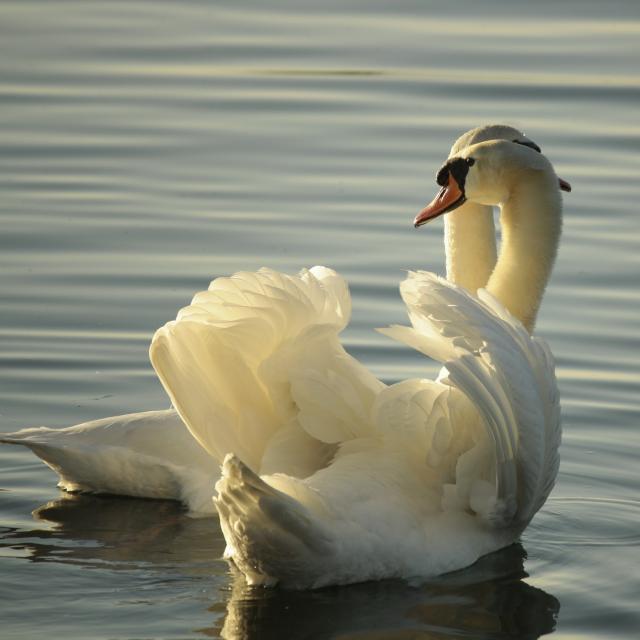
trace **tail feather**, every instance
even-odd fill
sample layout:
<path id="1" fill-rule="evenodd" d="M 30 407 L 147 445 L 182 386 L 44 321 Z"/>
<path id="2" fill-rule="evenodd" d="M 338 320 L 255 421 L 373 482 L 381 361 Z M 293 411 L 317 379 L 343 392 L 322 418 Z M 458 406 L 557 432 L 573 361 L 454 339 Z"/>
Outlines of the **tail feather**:
<path id="1" fill-rule="evenodd" d="M 225 458 L 222 468 L 222 476 L 216 487 L 218 496 L 215 501 L 220 517 L 222 528 L 229 547 L 228 553 L 251 584 L 272 584 L 276 582 L 293 587 L 310 576 L 319 573 L 317 565 L 331 552 L 331 540 L 318 520 L 303 504 L 271 486 L 256 474 L 235 455 L 229 454 Z"/>

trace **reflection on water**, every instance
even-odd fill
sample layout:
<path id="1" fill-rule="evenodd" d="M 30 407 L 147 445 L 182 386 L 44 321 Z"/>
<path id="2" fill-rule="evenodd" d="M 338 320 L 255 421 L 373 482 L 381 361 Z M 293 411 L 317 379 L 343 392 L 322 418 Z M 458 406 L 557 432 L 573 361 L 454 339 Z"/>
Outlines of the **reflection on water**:
<path id="1" fill-rule="evenodd" d="M 293 592 L 250 588 L 239 578 L 235 581 L 229 601 L 222 636 L 229 639 L 258 638 L 418 638 L 472 637 L 477 638 L 536 638 L 553 630 L 560 605 L 555 597 L 524 582 L 526 575 L 523 568 L 525 553 L 521 545 L 516 544 L 482 559 L 471 568 L 419 586 L 411 586 L 401 582 L 389 581 L 324 589 L 314 592 Z"/>
<path id="2" fill-rule="evenodd" d="M 485 557 L 468 569 L 415 586 L 398 581 L 388 581 L 303 592 L 247 587 L 241 575 L 234 572 L 232 586 L 223 599 L 208 607 L 215 613 L 224 612 L 224 618 L 214 626 L 194 629 L 199 634 L 230 639 L 333 638 L 441 638 L 461 635 L 482 638 L 536 638 L 553 630 L 560 605 L 555 597 L 524 582 L 527 576 L 523 564 L 526 554 L 520 543 Z M 53 562 L 112 571 L 124 571 L 142 567 L 163 574 L 168 571 L 199 577 L 218 571 L 224 543 L 216 518 L 191 519 L 178 504 L 172 502 L 66 495 L 37 509 L 33 515 L 43 526 L 30 530 L 5 530 L 0 535 L 0 554 L 7 549 L 19 552 L 34 562 Z"/>
<path id="3" fill-rule="evenodd" d="M 49 528 L 10 531 L 0 536 L 0 545 L 23 550 L 28 558 L 34 561 L 74 562 L 86 565 L 107 562 L 111 568 L 130 568 L 140 564 L 170 566 L 206 565 L 212 570 L 225 549 L 217 518 L 193 518 L 186 516 L 183 508 L 177 503 L 170 501 L 143 500 L 65 494 L 60 498 L 34 510 L 33 515 L 36 520 L 53 526 Z"/>

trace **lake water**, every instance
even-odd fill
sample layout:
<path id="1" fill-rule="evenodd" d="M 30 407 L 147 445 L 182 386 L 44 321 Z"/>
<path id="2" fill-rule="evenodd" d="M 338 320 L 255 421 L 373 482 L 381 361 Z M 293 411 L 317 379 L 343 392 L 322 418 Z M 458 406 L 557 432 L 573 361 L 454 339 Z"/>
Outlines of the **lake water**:
<path id="1" fill-rule="evenodd" d="M 549 341 L 557 359 L 563 406 L 562 464 L 556 490 L 516 545 L 484 559 L 467 570 L 418 586 L 386 582 L 300 593 L 247 588 L 221 559 L 224 543 L 215 518 L 191 519 L 174 503 L 64 495 L 55 486 L 56 476 L 26 449 L 0 447 L 0 634 L 1 638 L 332 638 L 351 639 L 534 638 L 553 631 L 558 638 L 637 638 L 640 627 L 640 503 L 639 499 L 640 417 L 640 179 L 640 6 L 635 2 L 336 2 L 1 2 L 0 7 L 0 431 L 36 425 L 63 426 L 118 413 L 166 407 L 169 403 L 147 360 L 150 335 L 215 276 L 265 265 L 290 272 L 319 263 L 338 269 L 351 283 L 355 314 L 344 339 L 348 349 L 386 382 L 435 373 L 436 366 L 372 331 L 375 327 L 406 320 L 396 287 L 407 268 L 443 271 L 442 222 L 414 231 L 412 217 L 434 195 L 434 175 L 458 134 L 478 124 L 503 121 L 525 129 L 574 188 L 565 198 L 565 230 L 557 265 L 536 330 Z"/>

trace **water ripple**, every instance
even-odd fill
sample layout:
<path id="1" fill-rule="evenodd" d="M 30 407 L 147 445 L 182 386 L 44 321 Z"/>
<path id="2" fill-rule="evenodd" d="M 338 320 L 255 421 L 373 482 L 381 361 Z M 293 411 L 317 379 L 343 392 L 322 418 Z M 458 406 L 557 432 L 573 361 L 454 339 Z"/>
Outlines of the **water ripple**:
<path id="1" fill-rule="evenodd" d="M 537 546 L 543 548 L 550 546 L 570 547 L 575 546 L 582 547 L 603 546 L 620 547 L 640 545 L 640 531 L 637 526 L 640 516 L 640 501 L 581 497 L 561 497 L 549 499 L 545 507 L 535 518 L 527 530 L 526 538 Z"/>

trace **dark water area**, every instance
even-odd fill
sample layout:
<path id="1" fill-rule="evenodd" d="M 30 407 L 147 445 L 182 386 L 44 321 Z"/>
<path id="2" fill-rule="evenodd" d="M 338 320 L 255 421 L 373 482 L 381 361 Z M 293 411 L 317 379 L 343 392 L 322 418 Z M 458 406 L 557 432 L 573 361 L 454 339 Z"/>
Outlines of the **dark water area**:
<path id="1" fill-rule="evenodd" d="M 562 396 L 564 434 L 560 475 L 552 496 L 517 544 L 485 558 L 469 569 L 418 585 L 384 582 L 298 593 L 250 588 L 221 559 L 225 545 L 216 518 L 192 518 L 172 502 L 66 495 L 55 488 L 56 476 L 27 450 L 0 447 L 0 637 L 4 638 L 337 638 L 346 639 L 535 638 L 552 631 L 557 638 L 637 638 L 640 627 L 640 513 L 638 461 L 640 454 L 640 219 L 637 209 L 640 198 L 640 8 L 636 2 L 485 3 L 377 2 L 280 2 L 0 2 L 0 433 L 36 425 L 59 427 L 115 414 L 167 407 L 169 403 L 147 359 L 150 337 L 215 276 L 267 266 L 293 273 L 306 266 L 325 263 L 349 280 L 355 313 L 343 339 L 349 351 L 386 382 L 435 375 L 437 365 L 375 333 L 373 328 L 407 320 L 396 288 L 408 268 L 445 272 L 441 221 L 417 232 L 412 217 L 434 195 L 434 175 L 458 134 L 481 123 L 504 122 L 521 128 L 536 140 L 574 191 L 566 196 L 563 245 L 536 329 L 554 351 Z"/>

